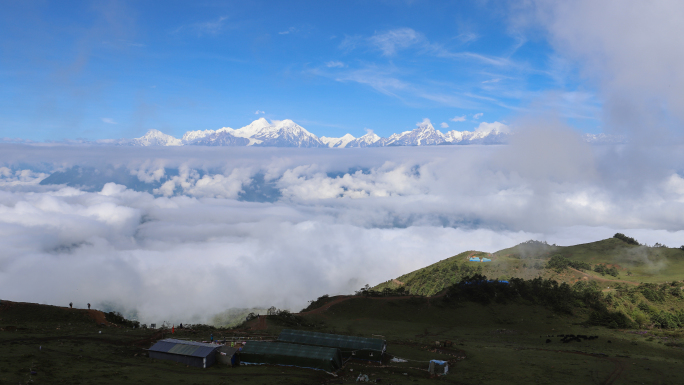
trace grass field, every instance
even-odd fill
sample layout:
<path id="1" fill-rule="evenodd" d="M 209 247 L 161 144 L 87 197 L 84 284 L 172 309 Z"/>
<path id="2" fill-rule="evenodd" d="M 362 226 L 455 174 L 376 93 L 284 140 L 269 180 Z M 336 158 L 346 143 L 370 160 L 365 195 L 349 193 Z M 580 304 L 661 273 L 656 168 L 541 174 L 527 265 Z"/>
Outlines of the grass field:
<path id="1" fill-rule="evenodd" d="M 48 306 L 16 303 L 0 312 L 0 383 L 71 384 L 163 383 L 203 384 L 239 383 L 250 384 L 298 384 L 351 383 L 361 373 L 390 384 L 412 384 L 416 383 L 495 384 L 525 383 L 542 384 L 681 384 L 680 375 L 684 360 L 682 333 L 678 331 L 642 330 L 617 330 L 581 326 L 588 310 L 579 308 L 573 315 L 558 315 L 543 307 L 521 303 L 485 306 L 473 303 L 449 304 L 438 298 L 376 298 L 350 297 L 321 311 L 301 317 L 320 331 L 371 337 L 381 335 L 388 341 L 388 353 L 408 362 L 373 365 L 362 362 L 348 362 L 336 377 L 322 372 L 289 367 L 255 366 L 233 368 L 217 365 L 205 370 L 148 358 L 145 351 L 155 340 L 170 336 L 170 331 L 156 331 L 113 326 L 98 327 L 85 311 Z M 210 332 L 216 337 L 240 335 L 244 338 L 273 335 L 292 325 L 280 324 L 276 317 L 266 317 L 266 330 L 251 330 L 249 324 L 240 329 L 177 331 L 173 337 L 207 341 Z M 447 360 L 450 364 L 450 375 L 431 379 L 426 370 L 429 359 Z M 561 343 L 559 334 L 599 335 L 598 340 Z M 435 341 L 453 341 L 452 348 L 437 347 Z"/>
<path id="2" fill-rule="evenodd" d="M 491 256 L 483 252 L 466 252 L 377 286 L 375 290 L 406 288 L 414 295 L 393 296 L 369 295 L 321 297 L 300 314 L 285 313 L 253 320 L 232 329 L 199 325 L 190 330 L 157 330 L 132 328 L 130 322 L 105 316 L 102 312 L 6 301 L 0 303 L 0 384 L 128 384 L 132 383 L 225 384 L 335 384 L 354 383 L 359 374 L 367 374 L 371 380 L 387 384 L 683 384 L 684 332 L 682 328 L 684 301 L 680 280 L 684 277 L 683 250 L 629 245 L 616 238 L 583 245 L 560 247 L 533 242 L 492 253 L 492 263 L 466 262 L 471 255 Z M 284 328 L 297 328 L 341 334 L 385 338 L 388 344 L 388 358 L 381 364 L 350 360 L 336 375 L 301 368 L 272 366 L 242 366 L 235 368 L 219 365 L 203 369 L 148 358 L 146 350 L 157 340 L 167 337 L 205 341 L 210 337 L 273 338 Z M 593 305 L 576 300 L 570 309 L 552 311 L 554 306 L 522 296 L 504 301 L 495 296 L 486 304 L 450 297 L 453 283 L 478 272 L 492 278 L 551 278 L 574 285 L 572 290 L 591 294 L 588 298 L 600 298 Z M 617 267 L 618 276 L 602 275 L 590 269 L 550 269 L 545 266 L 553 255 L 593 265 L 606 264 Z M 591 319 L 604 304 L 604 312 L 620 313 L 631 328 L 592 326 Z M 450 374 L 432 378 L 427 371 L 429 359 L 449 361 Z M 562 343 L 560 335 L 585 335 L 599 338 Z M 406 362 L 388 361 L 392 356 Z"/>

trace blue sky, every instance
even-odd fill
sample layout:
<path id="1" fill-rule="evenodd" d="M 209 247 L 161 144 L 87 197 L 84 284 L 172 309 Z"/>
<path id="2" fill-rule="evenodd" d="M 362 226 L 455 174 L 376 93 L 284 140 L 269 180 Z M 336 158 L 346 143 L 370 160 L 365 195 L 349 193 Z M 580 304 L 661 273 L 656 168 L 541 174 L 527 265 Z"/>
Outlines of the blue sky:
<path id="1" fill-rule="evenodd" d="M 363 135 L 369 129 L 382 136 L 414 128 L 416 123 L 428 117 L 439 130 L 472 130 L 481 122 L 513 122 L 533 109 L 552 110 L 574 127 L 585 132 L 601 132 L 601 102 L 593 82 L 581 77 L 578 64 L 553 48 L 542 28 L 516 28 L 508 2 L 357 1 L 339 2 L 325 1 L 251 2 L 91 1 L 3 1 L 0 21 L 0 137 L 17 137 L 34 140 L 89 139 L 136 137 L 153 128 L 179 137 L 188 130 L 242 127 L 257 118 L 292 119 L 319 136 Z"/>

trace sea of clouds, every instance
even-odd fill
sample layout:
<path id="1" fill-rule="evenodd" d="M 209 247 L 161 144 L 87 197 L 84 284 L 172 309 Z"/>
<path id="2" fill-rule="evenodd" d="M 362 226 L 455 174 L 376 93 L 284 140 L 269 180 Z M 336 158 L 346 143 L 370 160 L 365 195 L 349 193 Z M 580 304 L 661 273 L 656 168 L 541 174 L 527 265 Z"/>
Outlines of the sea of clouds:
<path id="1" fill-rule="evenodd" d="M 646 244 L 663 243 L 674 248 L 684 244 L 684 194 L 682 145 L 634 145 L 593 146 L 582 141 L 579 134 L 548 121 L 523 127 L 512 144 L 504 146 L 453 146 L 356 149 L 219 148 L 151 148 L 0 144 L 0 292 L 4 299 L 83 307 L 88 303 L 137 315 L 142 322 L 201 322 L 231 307 L 272 306 L 297 310 L 322 294 L 348 294 L 368 283 L 373 285 L 467 250 L 495 251 L 531 239 L 564 245 L 596 241 L 622 231 Z"/>

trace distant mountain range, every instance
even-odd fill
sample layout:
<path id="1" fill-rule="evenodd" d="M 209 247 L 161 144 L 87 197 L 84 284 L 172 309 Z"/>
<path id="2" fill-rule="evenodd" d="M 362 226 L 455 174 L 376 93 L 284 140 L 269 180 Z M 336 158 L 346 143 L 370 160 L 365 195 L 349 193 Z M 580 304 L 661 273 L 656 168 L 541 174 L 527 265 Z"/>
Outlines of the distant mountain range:
<path id="1" fill-rule="evenodd" d="M 180 139 L 153 129 L 140 138 L 99 140 L 91 143 L 127 146 L 185 146 L 189 145 L 206 146 L 256 146 L 263 147 L 342 148 L 365 147 L 409 146 L 489 144 L 507 144 L 513 134 L 505 124 L 499 122 L 482 123 L 473 131 L 458 131 L 454 130 L 443 133 L 435 129 L 428 119 L 417 124 L 417 128 L 399 133 L 383 138 L 370 131 L 366 134 L 358 138 L 348 134 L 338 138 L 326 137 L 318 137 L 289 119 L 270 122 L 263 117 L 241 128 L 237 129 L 226 127 L 216 130 L 206 130 L 188 131 Z M 586 142 L 605 144 L 623 143 L 625 139 L 617 136 L 586 134 L 583 137 Z"/>

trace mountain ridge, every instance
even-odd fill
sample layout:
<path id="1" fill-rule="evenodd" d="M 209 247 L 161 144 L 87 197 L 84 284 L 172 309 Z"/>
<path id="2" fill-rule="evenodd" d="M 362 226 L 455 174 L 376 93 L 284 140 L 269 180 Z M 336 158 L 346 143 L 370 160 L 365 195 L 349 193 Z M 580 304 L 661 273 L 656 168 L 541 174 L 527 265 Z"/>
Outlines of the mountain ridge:
<path id="1" fill-rule="evenodd" d="M 514 134 L 506 124 L 496 121 L 491 123 L 483 122 L 472 131 L 461 131 L 453 130 L 443 133 L 432 125 L 428 118 L 416 124 L 415 129 L 393 134 L 387 137 L 381 137 L 369 130 L 365 135 L 357 138 L 348 133 L 340 137 L 318 137 L 290 119 L 269 121 L 262 117 L 241 128 L 224 127 L 216 130 L 193 130 L 185 132 L 180 139 L 151 128 L 143 137 L 129 139 L 108 139 L 91 142 L 86 141 L 82 142 L 104 145 L 136 146 L 236 146 L 275 147 L 326 148 L 350 148 L 373 147 L 409 146 L 458 145 L 478 144 L 483 145 L 495 145 L 508 144 Z M 601 134 L 583 134 L 582 138 L 585 142 L 593 144 L 619 144 L 627 142 L 622 136 Z"/>

